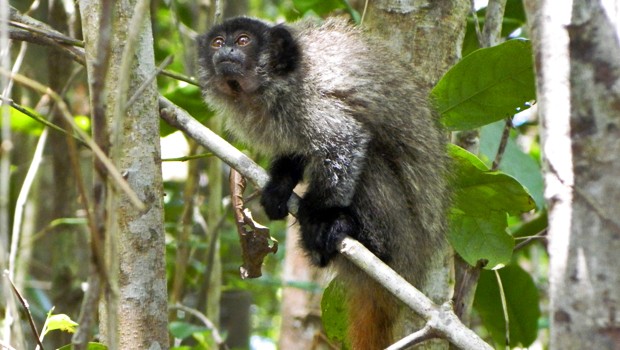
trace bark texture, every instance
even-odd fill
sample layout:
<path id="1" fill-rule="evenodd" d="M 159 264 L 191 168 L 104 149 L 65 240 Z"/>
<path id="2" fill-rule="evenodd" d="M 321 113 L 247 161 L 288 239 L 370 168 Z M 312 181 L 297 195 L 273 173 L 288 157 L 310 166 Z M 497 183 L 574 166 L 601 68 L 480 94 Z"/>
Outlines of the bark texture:
<path id="1" fill-rule="evenodd" d="M 550 0 L 532 1 L 525 2 L 534 45 L 538 84 L 538 95 L 541 115 L 543 119 L 546 193 L 549 210 L 549 229 L 551 321 L 550 349 L 617 349 L 620 342 L 620 276 L 617 263 L 617 253 L 620 248 L 620 222 L 619 218 L 620 188 L 617 177 L 620 172 L 620 82 L 619 1 L 575 0 L 572 4 Z"/>
<path id="2" fill-rule="evenodd" d="M 162 182 L 160 166 L 159 120 L 156 83 L 150 83 L 137 100 L 123 114 L 121 125 L 114 125 L 114 112 L 119 102 L 117 96 L 118 84 L 124 79 L 129 79 L 129 98 L 155 70 L 152 34 L 148 12 L 141 26 L 133 61 L 129 74 L 120 76 L 120 67 L 136 0 L 113 1 L 110 39 L 110 62 L 104 84 L 105 122 L 108 130 L 118 130 L 120 137 L 107 136 L 113 160 L 131 187 L 146 206 L 144 211 L 137 209 L 120 190 L 108 191 L 107 207 L 108 225 L 106 232 L 107 267 L 113 291 L 108 293 L 107 303 L 115 303 L 116 307 L 107 307 L 100 324 L 110 349 L 167 349 L 169 345 L 167 325 L 167 298 L 163 223 Z M 103 47 L 99 41 L 102 30 L 100 26 L 101 2 L 96 0 L 80 0 L 89 81 L 91 81 L 91 97 L 102 91 L 92 91 L 92 82 L 102 78 L 94 76 L 93 66 L 97 57 L 98 48 Z"/>

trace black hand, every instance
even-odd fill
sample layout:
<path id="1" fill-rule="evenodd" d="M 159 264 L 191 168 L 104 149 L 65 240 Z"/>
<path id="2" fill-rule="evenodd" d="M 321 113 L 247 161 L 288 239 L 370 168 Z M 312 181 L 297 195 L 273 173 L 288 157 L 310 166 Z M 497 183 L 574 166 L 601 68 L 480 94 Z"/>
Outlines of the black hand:
<path id="1" fill-rule="evenodd" d="M 275 158 L 270 167 L 270 180 L 262 191 L 261 199 L 261 203 L 268 217 L 272 220 L 277 220 L 285 218 L 288 213 L 287 202 L 293 192 L 294 188 L 301 179 L 303 175 L 306 160 L 302 156 L 294 155 L 288 155 Z"/>
<path id="2" fill-rule="evenodd" d="M 260 202 L 270 220 L 277 220 L 285 218 L 288 214 L 288 210 L 287 203 L 293 191 L 290 185 L 279 182 L 270 181 L 263 189 Z"/>
<path id="3" fill-rule="evenodd" d="M 357 223 L 349 213 L 347 208 L 318 208 L 309 206 L 307 201 L 301 200 L 298 217 L 301 226 L 302 242 L 303 247 L 307 250 L 311 257 L 313 263 L 319 266 L 326 266 L 329 262 L 338 252 L 338 245 L 345 236 L 355 234 L 358 228 Z"/>

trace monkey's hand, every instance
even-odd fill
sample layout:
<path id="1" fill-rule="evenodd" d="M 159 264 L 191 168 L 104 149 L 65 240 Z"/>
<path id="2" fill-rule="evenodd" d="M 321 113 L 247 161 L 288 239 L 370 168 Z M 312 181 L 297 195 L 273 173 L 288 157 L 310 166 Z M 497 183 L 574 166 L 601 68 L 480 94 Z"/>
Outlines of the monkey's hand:
<path id="1" fill-rule="evenodd" d="M 290 185 L 274 181 L 269 181 L 262 191 L 260 202 L 270 220 L 277 220 L 285 218 L 288 214 L 288 210 L 287 203 L 293 191 Z"/>
<path id="2" fill-rule="evenodd" d="M 302 243 L 307 252 L 309 253 L 313 263 L 321 267 L 326 266 L 329 262 L 338 252 L 338 244 L 345 236 L 355 234 L 358 226 L 353 217 L 349 213 L 349 209 L 336 207 L 328 208 L 318 208 L 315 206 L 310 206 L 308 202 L 302 199 L 298 213 L 298 219 L 301 226 Z"/>
<path id="3" fill-rule="evenodd" d="M 292 194 L 295 187 L 302 178 L 306 161 L 304 157 L 293 154 L 276 157 L 272 162 L 270 169 L 270 179 L 266 186 L 262 189 L 261 203 L 268 217 L 272 220 L 277 220 L 285 218 L 288 214 L 288 209 L 287 204 L 289 199 Z"/>

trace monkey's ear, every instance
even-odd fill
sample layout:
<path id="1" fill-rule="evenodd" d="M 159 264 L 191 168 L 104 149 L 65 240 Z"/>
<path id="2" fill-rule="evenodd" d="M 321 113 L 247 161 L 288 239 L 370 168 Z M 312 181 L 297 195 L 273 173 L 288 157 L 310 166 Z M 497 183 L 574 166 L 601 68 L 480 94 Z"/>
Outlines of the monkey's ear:
<path id="1" fill-rule="evenodd" d="M 271 67 L 275 75 L 285 75 L 294 71 L 298 67 L 301 57 L 299 47 L 289 30 L 283 25 L 276 25 L 270 29 L 269 33 L 270 43 L 269 48 L 271 59 Z"/>

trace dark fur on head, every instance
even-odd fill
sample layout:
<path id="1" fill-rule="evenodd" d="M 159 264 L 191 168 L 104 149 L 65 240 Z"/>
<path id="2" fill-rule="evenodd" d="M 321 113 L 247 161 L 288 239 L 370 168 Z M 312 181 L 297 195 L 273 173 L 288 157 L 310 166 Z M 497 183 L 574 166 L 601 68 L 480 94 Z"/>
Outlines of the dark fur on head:
<path id="1" fill-rule="evenodd" d="M 226 94 L 252 93 L 264 83 L 263 77 L 280 76 L 290 73 L 296 69 L 300 60 L 299 49 L 289 30 L 282 26 L 271 26 L 261 21 L 244 17 L 239 17 L 224 22 L 215 26 L 206 34 L 198 37 L 198 43 L 200 66 L 207 70 L 208 75 L 212 77 L 219 77 L 218 85 L 221 91 Z M 248 35 L 252 41 L 246 46 L 240 46 L 235 43 L 235 38 L 242 34 Z M 214 48 L 211 44 L 215 38 L 224 38 L 224 46 L 220 48 Z M 213 62 L 204 62 L 209 58 Z"/>

